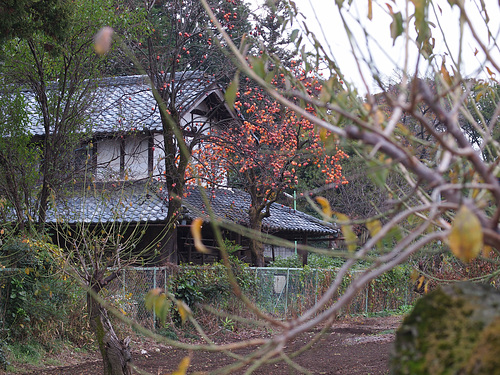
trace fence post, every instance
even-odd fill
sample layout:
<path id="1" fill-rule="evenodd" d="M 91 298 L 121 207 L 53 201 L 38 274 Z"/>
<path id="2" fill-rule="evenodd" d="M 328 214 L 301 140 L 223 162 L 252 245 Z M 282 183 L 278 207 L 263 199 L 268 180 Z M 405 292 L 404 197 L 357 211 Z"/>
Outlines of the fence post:
<path id="1" fill-rule="evenodd" d="M 126 268 L 124 268 L 123 271 L 123 279 L 122 283 L 123 283 L 122 287 L 123 293 L 123 297 L 122 297 L 125 301 L 126 295 Z"/>
<path id="2" fill-rule="evenodd" d="M 164 270 L 164 290 L 166 294 L 167 288 L 167 268 L 165 265 Z"/>
<path id="3" fill-rule="evenodd" d="M 288 298 L 288 294 L 289 280 L 289 276 L 290 270 L 288 267 L 287 272 L 286 284 L 285 301 L 285 313 L 284 317 L 286 320 L 287 316 Z"/>
<path id="4" fill-rule="evenodd" d="M 156 275 L 157 267 L 154 267 L 153 270 L 153 289 L 156 289 Z M 156 330 L 156 318 L 155 309 L 153 309 L 153 330 Z"/>
<path id="5" fill-rule="evenodd" d="M 365 292 L 365 313 L 367 316 L 368 312 L 368 307 L 369 291 L 369 283 L 366 287 L 365 285 L 366 294 Z"/>
<path id="6" fill-rule="evenodd" d="M 316 279 L 315 296 L 315 305 L 317 304 L 318 298 L 318 274 L 319 270 L 317 268 L 316 271 Z"/>

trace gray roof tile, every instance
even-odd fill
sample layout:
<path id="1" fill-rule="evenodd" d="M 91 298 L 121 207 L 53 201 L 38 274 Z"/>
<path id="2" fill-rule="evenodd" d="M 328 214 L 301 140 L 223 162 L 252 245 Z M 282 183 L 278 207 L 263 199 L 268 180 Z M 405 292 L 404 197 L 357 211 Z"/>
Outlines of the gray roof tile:
<path id="1" fill-rule="evenodd" d="M 93 134 L 108 134 L 122 131 L 141 130 L 161 131 L 162 127 L 159 110 L 150 87 L 148 76 L 135 75 L 137 76 L 110 77 L 100 80 L 94 95 L 95 99 L 92 107 L 89 111 Z M 216 89 L 215 83 L 205 73 L 189 71 L 175 74 L 175 80 L 178 84 L 174 87 L 183 88 L 176 93 L 176 103 L 181 113 L 189 109 L 195 101 Z M 32 127 L 32 134 L 40 136 L 45 134 L 44 129 L 39 115 L 36 110 L 37 106 L 34 94 L 29 91 L 24 91 L 24 95 L 28 104 L 30 120 Z"/>
<path id="2" fill-rule="evenodd" d="M 168 206 L 168 198 L 157 186 L 136 182 L 119 186 L 108 184 L 102 186 L 98 189 L 76 189 L 68 196 L 58 201 L 55 209 L 48 210 L 47 221 L 52 222 L 63 220 L 72 223 L 80 222 L 95 223 L 102 223 L 115 221 L 124 222 L 144 222 L 157 223 L 166 221 Z M 338 229 L 334 226 L 307 214 L 277 203 L 273 203 L 270 209 L 271 215 L 263 220 L 263 230 L 271 232 L 283 231 L 308 233 L 315 235 L 333 235 L 338 233 Z M 249 221 L 247 212 L 250 202 L 250 196 L 241 190 L 229 189 L 205 189 L 211 208 L 217 217 L 243 225 L 248 227 Z M 187 186 L 183 200 L 183 217 L 190 221 L 199 216 L 208 220 L 207 208 L 199 188 L 195 186 Z"/>

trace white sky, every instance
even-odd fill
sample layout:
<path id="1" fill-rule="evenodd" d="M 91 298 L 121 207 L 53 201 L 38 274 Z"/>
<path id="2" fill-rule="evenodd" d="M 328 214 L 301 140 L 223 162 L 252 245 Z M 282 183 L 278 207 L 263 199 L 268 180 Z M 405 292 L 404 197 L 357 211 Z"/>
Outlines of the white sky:
<path id="1" fill-rule="evenodd" d="M 388 13 L 386 3 L 390 4 L 395 12 L 401 11 L 405 13 L 406 0 L 373 0 L 373 16 L 372 21 L 367 20 L 368 0 L 353 0 L 352 4 L 348 11 L 344 11 L 345 18 L 349 23 L 356 41 L 359 45 L 359 51 L 368 59 L 367 50 L 371 51 L 374 63 L 382 75 L 392 76 L 395 71 L 400 71 L 404 68 L 405 56 L 405 47 L 403 38 L 399 37 L 394 46 L 390 33 L 390 24 L 392 20 Z M 354 82 L 362 94 L 366 92 L 356 62 L 361 60 L 354 58 L 336 5 L 335 0 L 294 0 L 300 11 L 304 14 L 307 27 L 314 32 L 334 58 L 348 81 Z M 432 29 L 432 33 L 436 40 L 434 52 L 439 55 L 434 64 L 440 67 L 445 51 L 447 69 L 452 73 L 452 55 L 457 60 L 460 42 L 459 17 L 458 8 L 450 6 L 447 0 L 434 0 L 430 12 L 430 19 L 435 21 L 436 27 Z M 484 72 L 484 55 L 481 51 L 474 57 L 475 48 L 480 49 L 476 42 L 472 38 L 470 33 L 465 33 L 462 45 L 463 50 L 462 57 L 461 71 L 463 75 L 476 77 L 480 72 Z M 479 0 L 466 0 L 468 12 L 483 41 L 491 47 L 492 52 L 500 63 L 500 55 L 498 48 L 493 39 L 488 40 L 488 36 L 476 4 Z M 489 25 L 495 38 L 499 36 L 500 6 L 497 1 L 485 0 L 490 20 Z M 373 40 L 369 41 L 366 48 L 366 40 L 359 26 L 353 21 L 358 18 L 365 19 L 364 24 Z M 414 71 L 416 62 L 416 54 L 409 53 L 407 69 Z M 366 77 L 370 77 L 369 71 L 364 62 L 362 72 Z M 444 39 L 435 17 L 434 12 L 436 12 L 441 26 L 445 35 Z M 426 67 L 420 64 L 420 72 L 423 76 L 426 72 Z M 370 91 L 373 87 L 370 80 L 368 84 Z M 297 28 L 299 24 L 293 24 L 292 29 Z M 410 25 L 410 30 L 414 32 L 414 26 Z M 411 38 L 415 39 L 416 33 Z M 490 64 L 490 69 L 494 70 Z"/>

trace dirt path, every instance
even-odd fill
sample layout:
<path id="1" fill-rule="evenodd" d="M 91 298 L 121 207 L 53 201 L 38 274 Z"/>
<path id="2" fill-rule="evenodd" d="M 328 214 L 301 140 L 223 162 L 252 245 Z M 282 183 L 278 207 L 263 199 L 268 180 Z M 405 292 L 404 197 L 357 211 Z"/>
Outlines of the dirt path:
<path id="1" fill-rule="evenodd" d="M 354 318 L 334 324 L 324 336 L 309 350 L 303 353 L 296 359 L 297 363 L 315 374 L 380 375 L 388 373 L 388 361 L 394 338 L 394 331 L 401 321 L 401 317 L 386 317 L 382 318 Z M 166 374 L 175 370 L 181 359 L 189 353 L 159 344 L 135 344 L 134 353 L 135 364 L 140 368 L 153 374 Z M 51 375 L 93 375 L 103 373 L 100 361 L 96 354 L 95 359 L 76 365 L 27 372 L 34 375 L 46 374 Z M 220 353 L 194 352 L 188 373 L 199 372 L 208 372 L 232 363 L 231 359 Z M 282 362 L 278 364 L 265 366 L 253 373 L 264 375 L 271 374 L 282 375 L 294 373 L 288 365 Z M 290 352 L 299 348 L 307 342 L 312 334 L 310 333 L 292 341 L 284 351 Z M 244 371 L 233 372 L 238 375 Z M 248 350 L 238 354 L 246 354 Z"/>

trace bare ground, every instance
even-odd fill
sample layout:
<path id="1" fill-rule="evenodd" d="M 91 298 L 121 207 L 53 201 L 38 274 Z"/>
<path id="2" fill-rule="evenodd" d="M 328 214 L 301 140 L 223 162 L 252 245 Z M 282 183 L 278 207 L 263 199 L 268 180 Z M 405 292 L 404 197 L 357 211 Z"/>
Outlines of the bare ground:
<path id="1" fill-rule="evenodd" d="M 351 318 L 334 323 L 327 332 L 313 347 L 296 358 L 297 363 L 314 374 L 343 374 L 350 375 L 361 374 L 380 375 L 389 373 L 388 362 L 394 339 L 394 332 L 402 320 L 400 316 L 373 318 Z M 136 341 L 132 343 L 134 363 L 137 367 L 152 374 L 166 374 L 175 370 L 182 358 L 190 354 L 185 351 L 176 349 L 161 344 L 144 341 Z M 75 353 L 61 353 L 57 361 L 68 365 L 41 369 L 25 367 L 16 369 L 16 373 L 39 375 L 43 374 L 54 375 L 87 375 L 102 374 L 102 367 L 98 353 L 82 356 Z M 192 358 L 188 373 L 201 372 L 208 372 L 229 364 L 233 362 L 229 357 L 221 353 L 194 352 Z M 275 364 L 268 364 L 258 369 L 254 374 L 274 374 L 279 375 L 299 373 L 282 362 Z M 303 346 L 314 333 L 310 333 L 294 339 L 284 351 L 291 352 Z M 225 334 L 215 338 L 218 341 L 237 341 L 243 335 L 255 337 L 259 333 L 251 332 L 235 334 Z M 249 348 L 237 354 L 250 353 Z M 242 374 L 243 370 L 233 373 Z"/>

